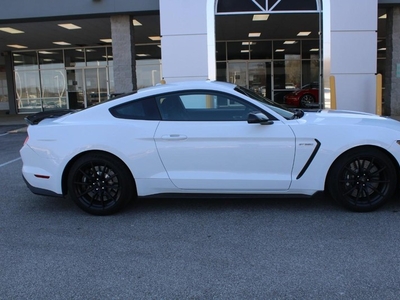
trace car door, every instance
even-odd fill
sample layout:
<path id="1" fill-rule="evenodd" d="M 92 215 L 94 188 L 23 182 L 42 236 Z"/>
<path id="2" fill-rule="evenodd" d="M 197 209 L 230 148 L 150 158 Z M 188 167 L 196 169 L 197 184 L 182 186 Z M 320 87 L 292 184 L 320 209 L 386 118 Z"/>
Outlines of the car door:
<path id="1" fill-rule="evenodd" d="M 241 99 L 217 92 L 199 91 L 174 94 L 158 97 L 157 102 L 161 111 L 162 119 L 154 136 L 158 153 L 171 180 L 179 189 L 208 191 L 231 191 L 244 192 L 284 190 L 289 188 L 291 181 L 291 173 L 293 165 L 295 146 L 294 134 L 290 128 L 279 120 L 270 125 L 252 124 L 247 124 L 247 117 L 249 112 L 257 110 L 256 106 Z"/>

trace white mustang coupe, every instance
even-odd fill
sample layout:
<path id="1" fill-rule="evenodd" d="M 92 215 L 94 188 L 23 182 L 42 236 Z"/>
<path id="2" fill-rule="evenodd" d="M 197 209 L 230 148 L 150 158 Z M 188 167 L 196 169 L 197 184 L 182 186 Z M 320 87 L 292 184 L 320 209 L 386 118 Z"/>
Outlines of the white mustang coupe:
<path id="1" fill-rule="evenodd" d="M 398 185 L 400 156 L 400 122 L 375 115 L 357 112 L 326 110 L 315 112 L 304 112 L 300 110 L 291 110 L 272 102 L 245 88 L 227 83 L 207 81 L 167 84 L 143 89 L 79 111 L 53 111 L 39 113 L 28 117 L 28 137 L 20 151 L 23 162 L 22 174 L 29 188 L 35 194 L 55 196 L 68 196 L 84 211 L 98 216 L 117 212 L 132 199 L 139 197 L 167 195 L 229 195 L 286 196 L 312 195 L 320 191 L 326 191 L 341 204 L 354 211 L 371 211 L 383 205 L 394 193 Z"/>

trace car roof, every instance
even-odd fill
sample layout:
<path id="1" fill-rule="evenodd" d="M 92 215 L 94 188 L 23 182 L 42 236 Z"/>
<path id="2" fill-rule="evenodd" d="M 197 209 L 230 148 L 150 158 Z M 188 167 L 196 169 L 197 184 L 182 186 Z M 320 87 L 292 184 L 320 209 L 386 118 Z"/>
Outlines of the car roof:
<path id="1" fill-rule="evenodd" d="M 163 84 L 158 84 L 158 85 L 140 89 L 136 92 L 139 94 L 152 94 L 176 91 L 181 90 L 204 89 L 221 90 L 221 91 L 225 90 L 229 90 L 229 91 L 233 90 L 236 86 L 235 84 L 225 82 L 217 81 L 205 80 L 203 81 L 185 81 L 175 82 Z"/>

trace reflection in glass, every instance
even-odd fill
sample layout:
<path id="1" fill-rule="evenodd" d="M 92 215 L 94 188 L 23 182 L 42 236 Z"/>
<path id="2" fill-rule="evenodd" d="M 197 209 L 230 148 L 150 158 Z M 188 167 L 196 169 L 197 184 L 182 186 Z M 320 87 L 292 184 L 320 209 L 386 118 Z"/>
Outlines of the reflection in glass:
<path id="1" fill-rule="evenodd" d="M 7 83 L 6 72 L 1 69 L 0 70 L 0 105 L 3 107 L 8 107 L 8 92 Z"/>
<path id="2" fill-rule="evenodd" d="M 40 50 L 42 51 L 38 51 L 39 63 L 41 69 L 53 69 L 62 68 L 64 67 L 63 52 L 62 50 Z"/>
<path id="3" fill-rule="evenodd" d="M 153 86 L 157 84 L 162 80 L 161 65 L 161 60 L 157 59 L 152 59 L 148 60 L 140 60 L 136 61 L 137 84 L 138 89 L 146 87 Z"/>
<path id="4" fill-rule="evenodd" d="M 63 108 L 67 108 L 66 87 L 66 81 L 65 70 L 61 69 L 62 70 L 41 70 L 41 78 L 42 94 L 41 99 L 43 103 L 43 110 L 47 110 Z"/>
<path id="5" fill-rule="evenodd" d="M 87 106 L 99 103 L 108 99 L 107 86 L 107 81 L 106 68 L 97 68 L 93 69 L 85 69 L 85 78 L 86 94 Z"/>
<path id="6" fill-rule="evenodd" d="M 230 82 L 236 84 L 240 86 L 248 87 L 247 74 L 247 63 L 245 62 L 228 62 L 228 66 L 229 72 L 228 77 L 229 75 L 228 82 Z"/>
<path id="7" fill-rule="evenodd" d="M 16 98 L 17 103 L 17 107 L 20 112 L 36 112 L 42 110 L 40 95 L 41 95 L 40 88 L 39 71 L 15 71 Z"/>
<path id="8" fill-rule="evenodd" d="M 105 66 L 107 65 L 107 61 L 106 48 L 100 47 L 101 48 L 98 47 L 94 48 L 87 48 L 85 49 L 86 55 L 87 66 Z"/>
<path id="9" fill-rule="evenodd" d="M 13 53 L 13 59 L 14 69 L 17 70 L 34 70 L 38 69 L 37 52 L 35 51 L 28 51 L 30 52 Z"/>
<path id="10" fill-rule="evenodd" d="M 67 49 L 63 52 L 65 52 L 65 66 L 68 67 L 84 67 L 85 65 L 85 53 L 84 48 L 80 48 L 76 49 Z"/>

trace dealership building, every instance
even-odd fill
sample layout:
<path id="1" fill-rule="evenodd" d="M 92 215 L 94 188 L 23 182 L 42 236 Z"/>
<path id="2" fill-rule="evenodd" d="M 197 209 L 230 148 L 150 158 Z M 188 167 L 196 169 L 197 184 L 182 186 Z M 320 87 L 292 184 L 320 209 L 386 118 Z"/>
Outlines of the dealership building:
<path id="1" fill-rule="evenodd" d="M 332 104 L 332 94 L 336 95 L 336 108 L 376 113 L 380 109 L 376 94 L 383 93 L 383 115 L 400 115 L 400 0 L 145 0 L 71 0 L 67 1 L 47 0 L 26 1 L 22 0 L 3 0 L 0 15 L 0 111 L 12 114 L 23 114 L 61 108 L 83 108 L 109 99 L 112 95 L 158 84 L 163 81 L 174 82 L 185 80 L 217 80 L 230 82 L 247 87 L 277 102 L 284 102 L 285 95 L 300 90 L 313 89 L 311 104 L 320 108 L 329 108 Z M 383 76 L 380 84 L 378 74 Z"/>

